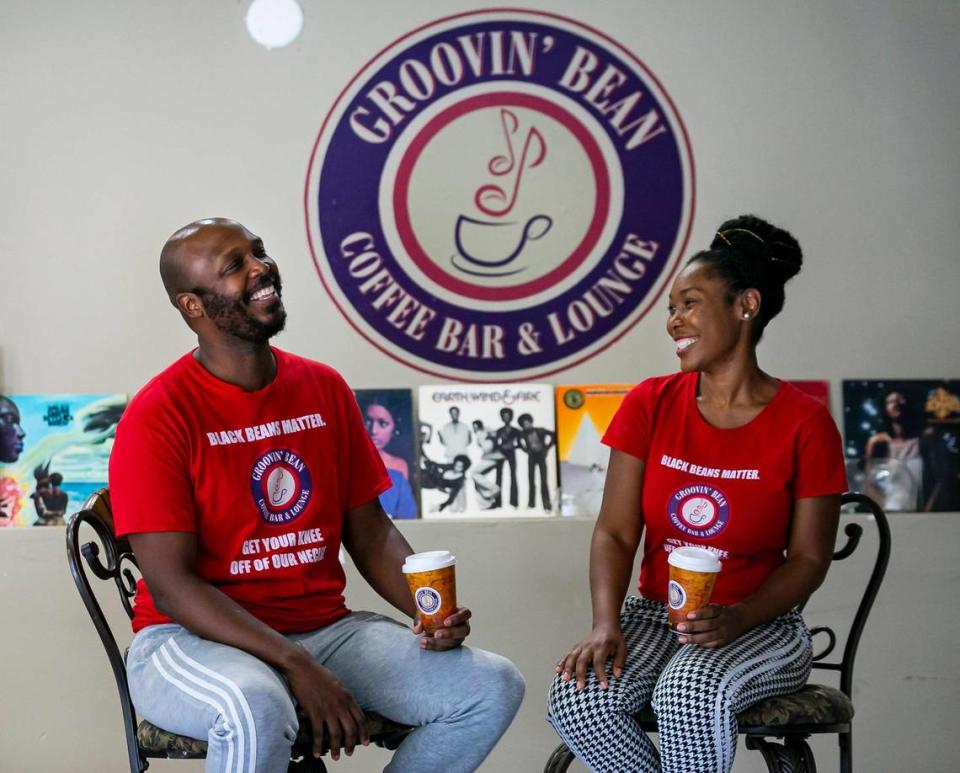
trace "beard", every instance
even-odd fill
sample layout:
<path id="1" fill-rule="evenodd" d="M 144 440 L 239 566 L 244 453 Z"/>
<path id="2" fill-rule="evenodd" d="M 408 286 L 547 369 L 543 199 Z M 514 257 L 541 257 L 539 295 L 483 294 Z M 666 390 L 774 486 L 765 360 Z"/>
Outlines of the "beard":
<path id="1" fill-rule="evenodd" d="M 198 293 L 206 313 L 220 331 L 250 343 L 261 344 L 267 343 L 272 337 L 283 330 L 286 322 L 286 313 L 282 305 L 281 294 L 281 284 L 278 276 L 266 281 L 249 293 L 245 293 L 240 297 L 215 294 L 207 291 Z M 268 321 L 261 321 L 252 317 L 247 308 L 252 293 L 271 282 L 275 286 L 277 298 L 267 310 L 272 316 Z"/>

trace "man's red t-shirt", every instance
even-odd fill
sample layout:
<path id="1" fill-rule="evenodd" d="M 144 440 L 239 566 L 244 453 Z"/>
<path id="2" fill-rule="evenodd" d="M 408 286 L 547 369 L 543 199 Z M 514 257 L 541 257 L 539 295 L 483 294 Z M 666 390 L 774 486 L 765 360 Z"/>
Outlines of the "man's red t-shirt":
<path id="1" fill-rule="evenodd" d="M 338 559 L 344 512 L 376 498 L 391 485 L 380 457 L 366 433 L 354 395 L 340 375 L 328 367 L 273 348 L 278 368 L 273 383 L 253 393 L 215 378 L 188 353 L 146 384 L 129 404 L 119 424 L 110 460 L 109 479 L 117 534 L 176 531 L 197 533 L 197 573 L 278 632 L 298 632 L 324 627 L 347 613 L 343 595 L 345 576 Z M 158 612 L 142 579 L 135 600 L 134 631 L 170 620 Z"/>
<path id="2" fill-rule="evenodd" d="M 666 602 L 668 577 L 667 556 L 677 545 L 696 545 L 713 549 L 723 564 L 711 601 L 725 605 L 736 603 L 756 591 L 774 569 L 784 562 L 794 502 L 798 499 L 843 493 L 846 484 L 842 445 L 836 425 L 823 405 L 782 380 L 772 401 L 747 425 L 729 430 L 713 427 L 702 417 L 696 402 L 697 373 L 681 373 L 645 380 L 627 395 L 603 438 L 603 443 L 645 461 L 642 500 L 645 534 L 639 584 L 640 594 L 654 600 Z"/>

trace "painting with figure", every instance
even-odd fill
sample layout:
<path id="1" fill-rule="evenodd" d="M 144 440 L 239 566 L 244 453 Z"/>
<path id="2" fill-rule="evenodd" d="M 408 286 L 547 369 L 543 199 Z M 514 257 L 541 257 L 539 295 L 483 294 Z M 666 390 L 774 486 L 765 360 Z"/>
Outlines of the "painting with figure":
<path id="1" fill-rule="evenodd" d="M 355 389 L 355 393 L 367 431 L 387 469 L 392 485 L 390 489 L 380 495 L 380 502 L 384 510 L 391 518 L 404 519 L 416 518 L 418 514 L 418 491 L 415 446 L 415 432 L 412 391 L 408 389 Z"/>
<path id="2" fill-rule="evenodd" d="M 557 507 L 558 479 L 553 387 L 545 384 L 514 383 L 510 384 L 450 384 L 419 387 L 418 416 L 420 435 L 420 462 L 421 512 L 423 518 L 551 516 Z"/>
<path id="3" fill-rule="evenodd" d="M 117 423 L 126 405 L 127 397 L 122 394 L 54 394 L 50 395 L 0 395 L 0 526 L 61 526 L 66 516 L 80 507 L 91 492 L 107 484 L 108 460 Z"/>
<path id="4" fill-rule="evenodd" d="M 960 380 L 845 380 L 843 384 L 844 437 L 849 488 L 864 492 L 877 500 L 885 509 L 895 511 L 960 511 Z"/>
<path id="5" fill-rule="evenodd" d="M 562 498 L 560 511 L 562 515 L 579 515 L 596 517 L 599 512 L 609 456 L 609 448 L 601 443 L 601 439 L 624 397 L 634 385 L 620 384 L 556 386 L 556 407 L 561 493 Z"/>

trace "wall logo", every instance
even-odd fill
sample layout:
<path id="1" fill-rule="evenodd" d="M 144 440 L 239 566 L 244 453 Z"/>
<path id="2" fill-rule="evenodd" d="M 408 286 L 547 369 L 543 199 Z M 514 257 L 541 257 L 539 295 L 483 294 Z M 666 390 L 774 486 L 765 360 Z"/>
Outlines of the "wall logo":
<path id="1" fill-rule="evenodd" d="M 313 149 L 305 192 L 308 239 L 322 283 L 352 326 L 387 354 L 425 372 L 451 378 L 475 379 L 478 373 L 527 378 L 552 373 L 585 360 L 611 344 L 647 313 L 670 279 L 689 236 L 694 202 L 693 160 L 683 125 L 659 82 L 634 55 L 603 34 L 571 20 L 541 12 L 499 10 L 458 14 L 419 28 L 385 49 L 350 82 L 325 120 Z"/>
<path id="2" fill-rule="evenodd" d="M 698 484 L 685 486 L 679 489 L 670 496 L 667 509 L 670 520 L 674 527 L 689 536 L 705 539 L 719 534 L 729 524 L 730 508 L 727 498 L 721 491 L 710 485 Z"/>
<path id="3" fill-rule="evenodd" d="M 262 454 L 255 463 L 251 472 L 251 494 L 261 517 L 267 524 L 276 525 L 289 523 L 301 515 L 307 506 L 313 494 L 310 471 L 301 457 L 293 451 L 282 449 L 273 449 Z"/>

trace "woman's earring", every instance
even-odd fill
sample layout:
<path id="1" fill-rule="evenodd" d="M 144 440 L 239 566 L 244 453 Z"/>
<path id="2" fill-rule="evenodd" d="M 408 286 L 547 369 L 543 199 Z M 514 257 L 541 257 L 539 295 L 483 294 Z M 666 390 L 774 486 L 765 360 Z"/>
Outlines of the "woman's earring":
<path id="1" fill-rule="evenodd" d="M 748 313 L 744 313 L 743 315 L 743 319 L 745 320 L 749 320 L 750 318 L 750 314 Z"/>

